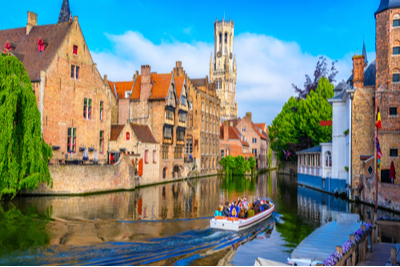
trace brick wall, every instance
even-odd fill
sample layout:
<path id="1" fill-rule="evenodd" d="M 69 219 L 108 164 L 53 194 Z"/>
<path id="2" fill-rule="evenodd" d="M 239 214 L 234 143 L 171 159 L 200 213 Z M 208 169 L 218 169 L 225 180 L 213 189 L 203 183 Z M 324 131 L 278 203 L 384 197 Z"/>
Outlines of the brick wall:
<path id="1" fill-rule="evenodd" d="M 107 148 L 107 143 L 109 139 L 111 120 L 111 93 L 104 84 L 95 64 L 94 64 L 80 28 L 77 17 L 76 16 L 69 32 L 59 48 L 52 62 L 46 71 L 41 73 L 42 79 L 41 84 L 33 84 L 38 103 L 39 110 L 41 110 L 40 102 L 43 98 L 43 109 L 42 113 L 43 123 L 43 134 L 45 142 L 53 146 L 60 146 L 59 150 L 54 151 L 53 160 L 63 159 L 67 150 L 67 142 L 68 128 L 77 128 L 77 136 L 76 140 L 77 144 L 75 157 L 79 158 L 83 158 L 83 152 L 79 152 L 79 147 L 84 147 L 88 148 L 92 147 L 99 151 L 100 141 L 100 131 L 104 131 L 104 147 Z M 92 115 L 91 119 L 83 119 L 84 98 L 92 99 Z M 71 65 L 79 66 L 79 79 L 71 78 Z M 103 120 L 100 120 L 100 101 L 103 101 Z M 106 153 L 98 155 L 100 161 L 106 161 Z M 78 55 L 72 53 L 74 44 L 78 46 Z M 93 153 L 89 151 L 89 158 L 93 159 Z M 41 95 L 41 86 L 43 86 L 43 95 Z"/>
<path id="2" fill-rule="evenodd" d="M 53 189 L 44 184 L 39 184 L 38 190 L 32 191 L 24 191 L 24 194 L 74 194 L 105 191 L 123 189 L 131 189 L 135 188 L 134 169 L 128 157 L 121 157 L 120 161 L 116 164 L 111 166 L 109 165 L 52 165 L 49 166 L 50 173 L 53 180 Z"/>

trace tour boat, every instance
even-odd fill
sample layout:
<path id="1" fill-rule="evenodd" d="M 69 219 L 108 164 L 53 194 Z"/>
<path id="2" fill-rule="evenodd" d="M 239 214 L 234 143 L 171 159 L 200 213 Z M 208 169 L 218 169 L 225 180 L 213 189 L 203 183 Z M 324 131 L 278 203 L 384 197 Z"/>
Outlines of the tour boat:
<path id="1" fill-rule="evenodd" d="M 238 231 L 246 229 L 253 226 L 258 223 L 270 217 L 271 217 L 272 213 L 274 210 L 274 204 L 270 203 L 270 208 L 249 218 L 244 219 L 234 218 L 220 217 L 222 216 L 215 217 L 210 220 L 210 226 L 212 229 L 223 230 L 234 231 Z"/>

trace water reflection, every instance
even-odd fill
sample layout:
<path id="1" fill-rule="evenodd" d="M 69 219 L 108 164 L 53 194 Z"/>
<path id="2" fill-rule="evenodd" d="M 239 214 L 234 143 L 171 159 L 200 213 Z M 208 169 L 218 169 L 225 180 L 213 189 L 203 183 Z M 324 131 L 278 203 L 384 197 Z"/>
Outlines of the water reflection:
<path id="1" fill-rule="evenodd" d="M 0 222 L 2 229 L 11 229 L 9 235 L 0 231 L 0 246 L 10 242 L 11 249 L 6 250 L 0 260 L 0 264 L 70 264 L 75 263 L 112 264 L 198 265 L 214 265 L 218 264 L 253 265 L 256 258 L 261 257 L 284 262 L 296 246 L 316 228 L 330 220 L 337 212 L 350 213 L 359 213 L 362 219 L 370 208 L 354 204 L 305 188 L 298 187 L 295 179 L 273 172 L 256 178 L 235 177 L 228 180 L 215 177 L 142 188 L 135 191 L 77 197 L 25 197 L 17 198 L 13 201 L 14 209 L 7 216 L 8 208 L 1 212 Z M 216 231 L 209 229 L 209 220 L 218 205 L 227 201 L 231 202 L 244 197 L 253 202 L 256 197 L 270 197 L 275 204 L 275 212 L 281 216 L 279 221 L 270 220 L 242 233 Z M 38 214 L 46 214 L 55 221 L 37 219 Z M 23 235 L 38 242 L 24 242 Z M 28 207 L 37 207 L 32 213 L 27 212 Z M 8 241 L 15 235 L 15 243 Z"/>

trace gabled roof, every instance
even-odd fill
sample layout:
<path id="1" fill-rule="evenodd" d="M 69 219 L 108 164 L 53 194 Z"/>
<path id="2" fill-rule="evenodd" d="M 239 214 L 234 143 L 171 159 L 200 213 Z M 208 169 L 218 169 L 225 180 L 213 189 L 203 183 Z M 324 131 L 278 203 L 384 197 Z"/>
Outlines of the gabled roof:
<path id="1" fill-rule="evenodd" d="M 254 125 L 259 128 L 260 128 L 263 132 L 266 127 L 266 123 L 255 123 Z"/>
<path id="2" fill-rule="evenodd" d="M 165 99 L 167 96 L 169 89 L 172 77 L 172 73 L 166 74 L 160 74 L 152 73 L 150 76 L 152 84 L 151 95 L 149 99 L 154 100 Z M 132 100 L 139 100 L 140 98 L 141 84 L 141 76 L 143 75 L 139 75 L 136 80 L 134 85 L 132 94 L 130 98 Z"/>
<path id="3" fill-rule="evenodd" d="M 301 151 L 296 152 L 296 154 L 300 154 L 313 153 L 321 152 L 321 145 L 318 145 L 318 146 L 311 148 Z"/>
<path id="4" fill-rule="evenodd" d="M 157 143 L 157 142 L 152 132 L 148 126 L 146 125 L 142 125 L 130 123 L 130 125 L 138 140 L 144 143 Z M 112 125 L 111 128 L 111 132 L 110 141 L 116 141 L 120 135 L 125 125 Z"/>
<path id="5" fill-rule="evenodd" d="M 177 94 L 177 98 L 180 98 L 181 97 L 181 93 L 182 91 L 185 78 L 186 77 L 174 77 L 176 90 Z"/>
<path id="6" fill-rule="evenodd" d="M 262 133 L 266 139 L 268 142 L 269 140 L 269 138 L 268 133 L 267 133 L 263 131 Z"/>
<path id="7" fill-rule="evenodd" d="M 131 123 L 132 128 L 134 132 L 138 139 L 139 140 L 144 143 L 157 143 L 157 142 L 151 130 L 147 125 L 143 125 L 135 124 Z"/>
<path id="8" fill-rule="evenodd" d="M 154 100 L 165 99 L 167 96 L 169 89 L 171 83 L 172 75 L 171 73 L 167 74 L 151 74 L 151 79 L 153 82 L 152 90 L 151 95 L 149 99 Z"/>
<path id="9" fill-rule="evenodd" d="M 262 133 L 262 129 L 257 127 L 252 121 L 252 123 L 253 129 L 255 130 L 261 139 L 267 140 L 266 138 Z"/>
<path id="10" fill-rule="evenodd" d="M 40 70 L 46 70 L 52 61 L 57 51 L 68 32 L 73 22 L 65 22 L 56 24 L 37 26 L 33 27 L 28 35 L 26 35 L 26 27 L 3 30 L 0 31 L 0 50 L 3 52 L 7 41 L 14 43 L 17 46 L 11 52 L 21 56 L 17 57 L 21 60 L 31 80 L 38 80 L 40 77 Z M 44 52 L 38 52 L 38 44 L 39 37 L 47 42 Z"/>
<path id="11" fill-rule="evenodd" d="M 112 124 L 111 129 L 110 141 L 116 141 L 118 138 L 121 132 L 125 126 L 126 125 L 113 125 Z"/>
<path id="12" fill-rule="evenodd" d="M 108 81 L 110 88 L 111 86 L 111 90 L 115 96 L 115 94 L 116 92 L 117 96 L 118 99 L 125 98 L 125 92 L 128 91 L 130 92 L 132 89 L 133 85 L 133 81 L 121 82 L 116 82 Z"/>
<path id="13" fill-rule="evenodd" d="M 242 136 L 236 127 L 229 127 L 229 139 L 238 139 L 241 143 L 243 146 L 247 146 L 248 148 L 249 144 L 245 141 L 244 136 L 242 139 Z"/>

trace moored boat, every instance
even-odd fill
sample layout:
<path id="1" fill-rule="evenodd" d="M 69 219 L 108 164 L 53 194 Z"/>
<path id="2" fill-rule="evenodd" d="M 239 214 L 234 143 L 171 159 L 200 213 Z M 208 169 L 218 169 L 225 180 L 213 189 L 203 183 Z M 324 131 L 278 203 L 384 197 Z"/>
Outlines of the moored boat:
<path id="1" fill-rule="evenodd" d="M 271 217 L 272 213 L 274 210 L 274 206 L 271 202 L 271 205 L 269 209 L 259 213 L 249 218 L 243 219 L 236 218 L 220 217 L 222 216 L 215 217 L 210 220 L 210 228 L 219 230 L 238 231 L 246 229 L 253 226 L 258 223 L 270 217 Z"/>

